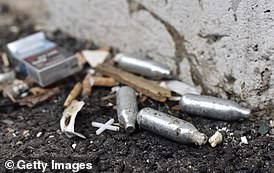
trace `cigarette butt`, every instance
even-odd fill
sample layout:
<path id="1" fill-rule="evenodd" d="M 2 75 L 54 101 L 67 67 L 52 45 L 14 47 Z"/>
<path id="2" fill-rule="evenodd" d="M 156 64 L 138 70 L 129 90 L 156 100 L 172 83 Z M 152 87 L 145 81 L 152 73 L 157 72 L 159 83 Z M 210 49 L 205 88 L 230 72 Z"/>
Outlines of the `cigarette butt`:
<path id="1" fill-rule="evenodd" d="M 93 78 L 94 80 L 94 85 L 97 86 L 106 86 L 111 87 L 116 85 L 117 84 L 115 80 L 113 78 L 107 77 L 95 77 Z"/>
<path id="2" fill-rule="evenodd" d="M 79 52 L 76 52 L 78 53 L 74 53 L 76 54 L 74 55 L 77 59 L 80 64 L 83 65 L 86 63 L 86 60 L 83 55 Z"/>
<path id="3" fill-rule="evenodd" d="M 82 85 L 81 82 L 78 82 L 73 88 L 67 97 L 64 104 L 65 107 L 69 106 L 74 99 L 79 95 L 82 89 Z"/>
<path id="4" fill-rule="evenodd" d="M 5 66 L 8 67 L 10 66 L 10 63 L 6 53 L 2 53 L 2 59 Z"/>
<path id="5" fill-rule="evenodd" d="M 90 95 L 92 91 L 92 86 L 90 82 L 91 75 L 89 74 L 87 74 L 82 82 L 82 91 L 81 95 L 84 97 L 86 97 L 90 96 Z"/>

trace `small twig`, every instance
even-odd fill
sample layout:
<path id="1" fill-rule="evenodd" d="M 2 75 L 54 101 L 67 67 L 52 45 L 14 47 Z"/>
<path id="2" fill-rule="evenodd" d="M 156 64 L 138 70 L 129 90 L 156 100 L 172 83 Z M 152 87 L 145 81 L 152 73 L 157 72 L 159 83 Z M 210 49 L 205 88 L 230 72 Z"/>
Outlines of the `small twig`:
<path id="1" fill-rule="evenodd" d="M 140 77 L 128 72 L 119 69 L 112 66 L 100 65 L 96 67 L 96 71 L 100 72 L 101 74 L 109 76 L 122 83 L 131 87 L 137 91 L 144 94 L 145 95 L 154 99 L 161 102 L 165 102 L 167 98 L 171 96 L 171 91 L 167 89 L 161 87 L 156 83 L 153 81 Z"/>
<path id="2" fill-rule="evenodd" d="M 103 101 L 111 99 L 116 97 L 116 94 L 111 94 L 113 95 L 108 95 L 101 98 L 101 101 Z"/>

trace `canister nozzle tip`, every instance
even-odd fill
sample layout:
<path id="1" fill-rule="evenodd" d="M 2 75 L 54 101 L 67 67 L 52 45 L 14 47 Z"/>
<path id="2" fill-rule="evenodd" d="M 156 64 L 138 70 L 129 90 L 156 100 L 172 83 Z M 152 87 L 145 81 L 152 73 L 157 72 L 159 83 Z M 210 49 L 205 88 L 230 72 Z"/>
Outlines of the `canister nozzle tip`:
<path id="1" fill-rule="evenodd" d="M 241 110 L 242 114 L 246 117 L 244 118 L 248 118 L 250 116 L 251 112 L 251 110 L 249 109 L 244 108 Z"/>
<path id="2" fill-rule="evenodd" d="M 129 124 L 125 126 L 125 129 L 127 133 L 133 133 L 135 129 L 135 125 Z"/>
<path id="3" fill-rule="evenodd" d="M 116 56 L 114 58 L 114 60 L 115 62 L 119 62 L 120 60 L 124 55 L 121 53 L 120 53 L 116 54 Z"/>
<path id="4" fill-rule="evenodd" d="M 208 139 L 208 137 L 204 134 L 198 131 L 196 132 L 194 132 L 192 137 L 191 137 L 193 142 L 196 144 L 201 145 L 206 144 Z"/>

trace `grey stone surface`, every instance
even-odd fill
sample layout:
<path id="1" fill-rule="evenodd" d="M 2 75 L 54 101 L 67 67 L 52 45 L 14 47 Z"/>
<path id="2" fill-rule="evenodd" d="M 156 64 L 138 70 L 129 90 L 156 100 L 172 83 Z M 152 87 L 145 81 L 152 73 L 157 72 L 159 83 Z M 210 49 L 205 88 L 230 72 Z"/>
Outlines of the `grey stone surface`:
<path id="1" fill-rule="evenodd" d="M 61 0 L 57 1 L 51 0 L 43 0 L 41 5 L 47 12 L 49 19 L 43 21 L 46 26 L 50 27 L 59 28 L 79 38 L 92 40 L 101 45 L 108 45 L 118 48 L 122 51 L 142 57 L 148 56 L 167 65 L 178 73 L 179 78 L 202 88 L 205 94 L 220 95 L 225 98 L 230 98 L 258 110 L 273 110 L 274 80 L 273 72 L 274 34 L 273 10 L 274 6 L 271 0 L 232 0 L 228 1 L 208 0 L 114 0 Z"/>

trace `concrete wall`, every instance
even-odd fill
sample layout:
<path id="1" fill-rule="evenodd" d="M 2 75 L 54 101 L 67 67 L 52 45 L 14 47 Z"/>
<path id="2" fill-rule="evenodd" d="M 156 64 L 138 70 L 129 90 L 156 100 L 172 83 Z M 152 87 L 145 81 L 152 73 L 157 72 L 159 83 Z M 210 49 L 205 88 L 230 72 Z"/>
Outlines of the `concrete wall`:
<path id="1" fill-rule="evenodd" d="M 218 95 L 227 98 L 231 98 L 255 108 L 273 110 L 274 82 L 273 68 L 274 38 L 274 4 L 269 0 L 232 0 L 228 1 L 218 0 L 103 0 L 43 0 L 40 4 L 41 8 L 46 9 L 49 19 L 43 21 L 46 26 L 59 28 L 79 38 L 92 40 L 101 45 L 109 45 L 118 48 L 122 51 L 135 54 L 141 57 L 149 56 L 158 61 L 164 62 L 176 72 L 178 72 L 181 79 L 202 88 L 204 93 Z"/>

